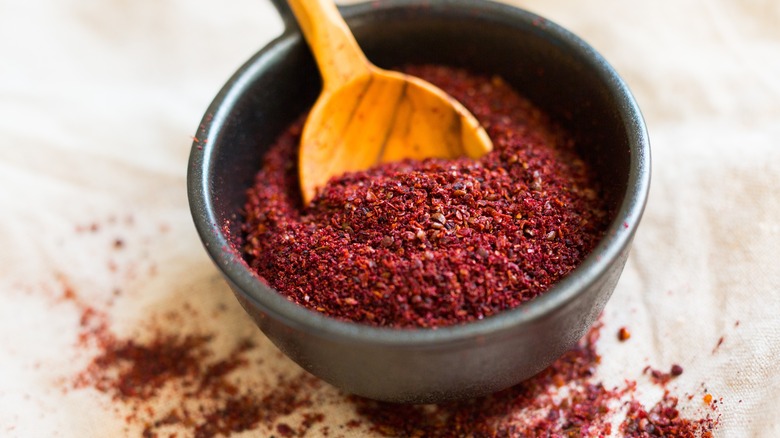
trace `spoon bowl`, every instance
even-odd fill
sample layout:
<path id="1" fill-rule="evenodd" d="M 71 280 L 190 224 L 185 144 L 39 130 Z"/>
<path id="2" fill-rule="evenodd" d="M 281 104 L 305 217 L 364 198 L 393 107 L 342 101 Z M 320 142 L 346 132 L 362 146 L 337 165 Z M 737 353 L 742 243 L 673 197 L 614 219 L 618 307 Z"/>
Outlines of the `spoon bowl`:
<path id="1" fill-rule="evenodd" d="M 243 258 L 240 214 L 265 152 L 282 131 L 313 105 L 321 89 L 315 62 L 285 3 L 276 1 L 289 28 L 255 55 L 230 79 L 206 111 L 191 151 L 187 189 L 195 225 L 207 251 L 246 311 L 273 343 L 304 369 L 347 392 L 379 400 L 412 403 L 426 403 L 480 396 L 504 389 L 538 373 L 575 344 L 595 321 L 615 288 L 646 202 L 650 179 L 650 151 L 646 129 L 636 102 L 620 77 L 600 55 L 575 35 L 535 14 L 502 4 L 484 1 L 450 0 L 426 4 L 411 0 L 384 0 L 340 9 L 368 57 L 382 68 L 423 62 L 463 67 L 478 73 L 499 75 L 565 127 L 577 141 L 578 151 L 600 178 L 611 210 L 610 224 L 602 241 L 579 267 L 541 296 L 514 309 L 478 321 L 436 329 L 395 329 L 371 327 L 329 318 L 287 301 L 253 272 Z"/>

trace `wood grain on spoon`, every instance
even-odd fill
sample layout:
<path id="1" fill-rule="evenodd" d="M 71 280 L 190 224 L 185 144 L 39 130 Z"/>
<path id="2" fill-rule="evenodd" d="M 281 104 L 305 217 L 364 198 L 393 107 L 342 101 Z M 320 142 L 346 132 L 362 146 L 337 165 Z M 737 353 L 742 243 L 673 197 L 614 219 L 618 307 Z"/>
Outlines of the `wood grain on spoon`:
<path id="1" fill-rule="evenodd" d="M 379 163 L 406 159 L 479 157 L 492 150 L 492 144 L 487 134 L 470 112 L 458 102 L 433 85 L 415 77 L 378 68 L 367 60 L 333 2 L 329 0 L 287 0 L 313 53 L 323 78 L 323 88 L 306 121 L 302 134 L 299 157 L 299 176 L 304 204 L 308 204 L 329 179 L 347 172 L 363 170 Z"/>

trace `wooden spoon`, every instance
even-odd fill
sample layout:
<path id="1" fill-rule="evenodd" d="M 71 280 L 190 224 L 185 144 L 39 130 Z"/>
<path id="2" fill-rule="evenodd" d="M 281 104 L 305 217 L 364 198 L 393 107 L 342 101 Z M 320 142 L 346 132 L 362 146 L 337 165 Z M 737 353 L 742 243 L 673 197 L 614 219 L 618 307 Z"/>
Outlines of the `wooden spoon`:
<path id="1" fill-rule="evenodd" d="M 304 205 L 308 205 L 330 178 L 351 171 L 364 170 L 376 164 L 410 158 L 419 160 L 430 157 L 453 158 L 464 156 L 478 158 L 492 150 L 491 140 L 472 114 L 457 101 L 435 86 L 418 78 L 396 72 L 380 69 L 367 60 L 332 0 L 287 0 L 293 12 L 318 64 L 323 80 L 323 88 L 306 121 L 302 134 L 299 157 L 299 176 Z"/>

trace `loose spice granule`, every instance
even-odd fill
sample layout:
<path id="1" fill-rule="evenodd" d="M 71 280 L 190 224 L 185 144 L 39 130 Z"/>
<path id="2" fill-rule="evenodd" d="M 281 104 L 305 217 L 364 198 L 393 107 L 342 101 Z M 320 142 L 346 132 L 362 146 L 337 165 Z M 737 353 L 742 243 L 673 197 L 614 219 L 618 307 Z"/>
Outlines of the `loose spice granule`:
<path id="1" fill-rule="evenodd" d="M 330 316 L 378 326 L 411 327 L 437 327 L 483 318 L 533 299 L 571 271 L 589 254 L 602 234 L 608 219 L 603 197 L 586 164 L 575 153 L 573 140 L 540 111 L 498 78 L 481 77 L 443 66 L 408 67 L 406 71 L 436 84 L 467 106 L 484 126 L 494 143 L 494 151 L 479 159 L 407 161 L 384 164 L 362 172 L 349 173 L 331 180 L 307 208 L 302 208 L 295 166 L 302 121 L 293 124 L 268 151 L 245 202 L 245 254 L 250 264 L 270 285 L 297 303 Z"/>
<path id="2" fill-rule="evenodd" d="M 721 336 L 718 340 L 715 346 L 712 351 L 712 354 L 715 354 L 719 350 L 721 346 L 724 342 L 725 338 L 724 336 Z"/>
<path id="3" fill-rule="evenodd" d="M 644 368 L 643 373 L 649 374 L 653 382 L 659 385 L 663 386 L 667 384 L 671 379 L 672 375 L 653 368 L 649 366 Z"/>
<path id="4" fill-rule="evenodd" d="M 626 327 L 621 327 L 618 332 L 618 340 L 622 342 L 628 340 L 631 336 L 631 334 Z"/>
<path id="5" fill-rule="evenodd" d="M 669 437 L 692 438 L 704 436 L 709 436 L 714 425 L 712 420 L 708 418 L 693 420 L 681 418 L 677 409 L 678 398 L 670 395 L 667 391 L 659 402 L 648 411 L 637 401 L 632 401 L 629 405 L 629 410 L 620 430 L 627 437 L 645 438 L 656 437 Z"/>

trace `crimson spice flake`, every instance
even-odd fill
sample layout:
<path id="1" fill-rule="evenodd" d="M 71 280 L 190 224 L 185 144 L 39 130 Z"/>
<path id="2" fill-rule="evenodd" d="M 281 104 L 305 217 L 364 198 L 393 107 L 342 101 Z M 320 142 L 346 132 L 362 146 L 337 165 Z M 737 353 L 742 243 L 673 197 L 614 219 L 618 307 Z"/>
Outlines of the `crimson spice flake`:
<path id="1" fill-rule="evenodd" d="M 619 341 L 623 342 L 628 340 L 629 338 L 630 340 L 631 335 L 630 331 L 625 327 L 621 327 L 618 332 L 617 336 Z"/>
<path id="2" fill-rule="evenodd" d="M 302 208 L 296 165 L 302 119 L 291 126 L 268 151 L 246 200 L 243 247 L 249 263 L 270 285 L 296 303 L 330 316 L 377 326 L 404 327 L 435 327 L 482 319 L 535 298 L 575 268 L 590 253 L 605 230 L 609 215 L 601 192 L 586 163 L 575 152 L 573 139 L 536 107 L 498 78 L 489 78 L 442 66 L 415 66 L 405 70 L 439 86 L 471 110 L 492 138 L 495 150 L 480 159 L 432 159 L 384 164 L 365 171 L 346 174 L 331 180 L 306 208 Z"/>

